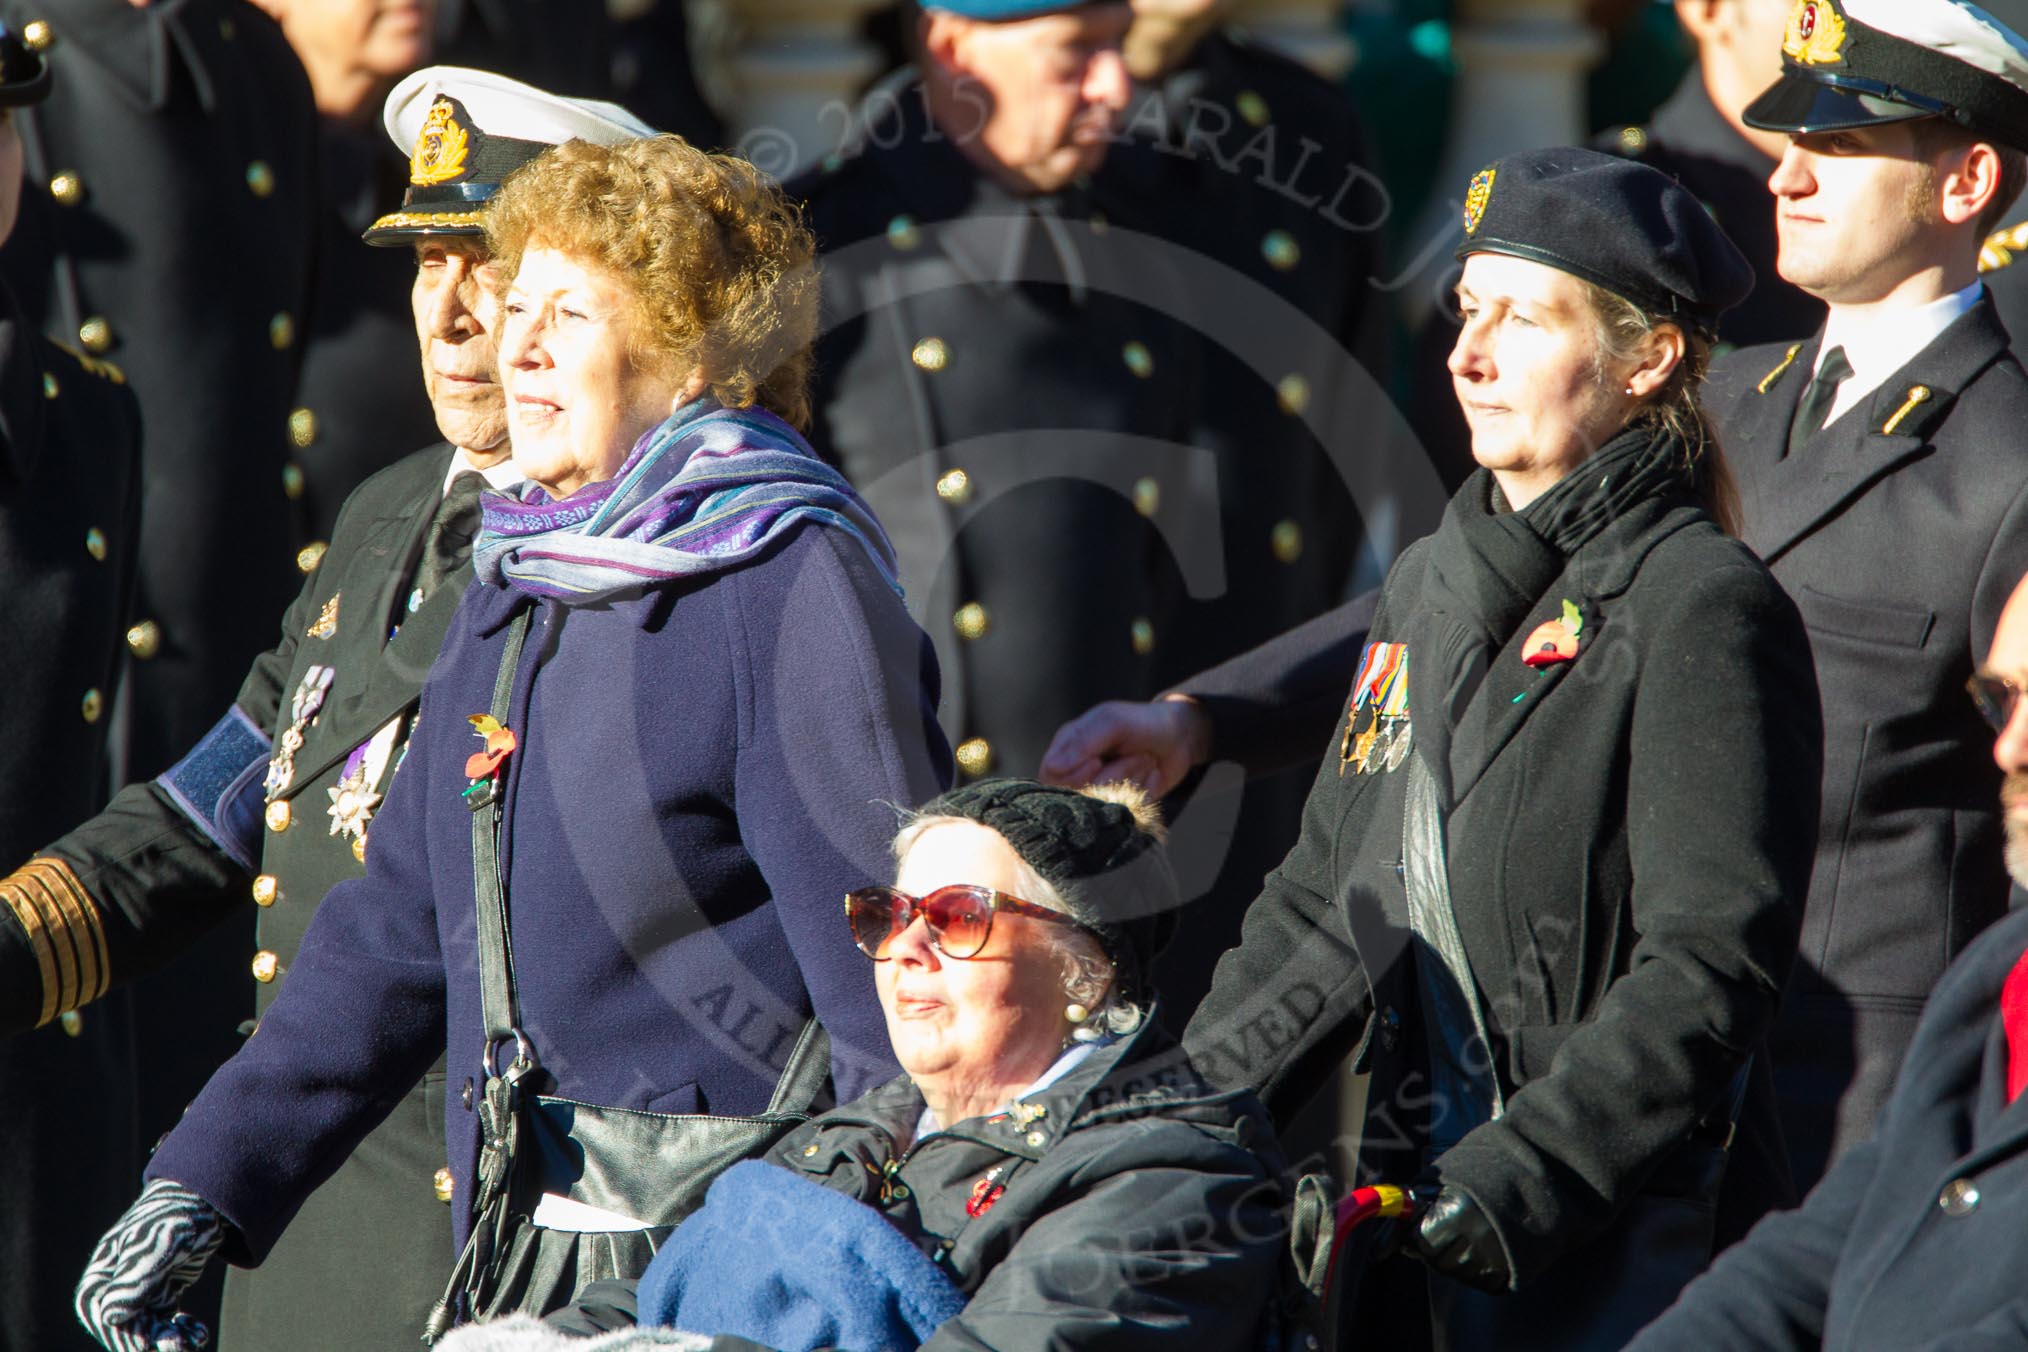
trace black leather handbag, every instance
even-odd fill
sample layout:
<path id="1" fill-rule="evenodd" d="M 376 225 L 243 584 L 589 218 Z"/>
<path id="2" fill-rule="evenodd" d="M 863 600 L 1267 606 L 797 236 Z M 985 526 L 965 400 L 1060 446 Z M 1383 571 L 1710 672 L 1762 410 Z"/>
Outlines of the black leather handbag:
<path id="1" fill-rule="evenodd" d="M 520 1027 L 504 881 L 497 862 L 502 810 L 498 775 L 467 795 L 473 814 L 473 852 L 481 1005 L 487 1036 L 478 1111 L 481 1140 L 471 1233 L 422 1338 L 432 1345 L 460 1319 L 485 1319 L 516 1312 L 540 1316 L 567 1305 L 581 1287 L 595 1280 L 638 1278 L 672 1229 L 700 1205 L 709 1186 L 729 1165 L 759 1155 L 803 1121 L 827 1082 L 830 1039 L 814 1020 L 804 1025 L 764 1112 L 757 1116 L 675 1115 L 597 1105 L 527 1091 L 541 1067 L 536 1050 Z M 646 1227 L 598 1233 L 536 1225 L 532 1214 L 546 1193 L 646 1222 Z M 492 715 L 503 722 L 530 620 L 525 609 L 511 621 L 493 694 Z M 496 1071 L 497 1057 L 511 1047 L 514 1060 Z"/>

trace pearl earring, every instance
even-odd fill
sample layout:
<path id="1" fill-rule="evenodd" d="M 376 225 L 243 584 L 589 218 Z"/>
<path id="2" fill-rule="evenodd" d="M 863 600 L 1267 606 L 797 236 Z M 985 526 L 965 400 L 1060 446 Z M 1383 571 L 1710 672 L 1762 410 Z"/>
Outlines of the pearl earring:
<path id="1" fill-rule="evenodd" d="M 1074 1025 L 1082 1024 L 1090 1017 L 1090 1011 L 1083 1004 L 1073 1002 L 1065 1007 L 1065 1018 Z"/>

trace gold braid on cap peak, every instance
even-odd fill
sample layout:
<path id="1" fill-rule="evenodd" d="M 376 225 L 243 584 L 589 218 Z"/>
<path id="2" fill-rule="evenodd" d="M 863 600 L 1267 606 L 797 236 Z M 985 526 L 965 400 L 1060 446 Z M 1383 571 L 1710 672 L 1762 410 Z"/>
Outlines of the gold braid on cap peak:
<path id="1" fill-rule="evenodd" d="M 2007 267 L 2016 261 L 2016 254 L 2028 249 L 2028 219 L 1997 231 L 1987 237 L 1981 247 L 1979 268 L 1982 273 L 1996 271 Z"/>
<path id="2" fill-rule="evenodd" d="M 0 900 L 14 916 L 28 940 L 40 973 L 43 997 L 37 1028 L 102 996 L 109 988 L 110 966 L 100 914 L 69 866 L 59 859 L 36 858 L 0 880 Z"/>

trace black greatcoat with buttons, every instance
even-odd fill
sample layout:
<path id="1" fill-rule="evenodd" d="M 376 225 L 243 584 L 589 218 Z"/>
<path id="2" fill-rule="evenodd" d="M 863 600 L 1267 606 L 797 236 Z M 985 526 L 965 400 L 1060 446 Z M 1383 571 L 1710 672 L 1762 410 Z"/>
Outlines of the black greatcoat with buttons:
<path id="1" fill-rule="evenodd" d="M 1955 953 L 2008 907 L 1996 771 L 1990 737 L 1965 692 L 1965 682 L 1990 645 L 2001 608 L 2028 568 L 2028 383 L 1991 304 L 1980 303 L 1857 406 L 1791 454 L 1787 434 L 1814 365 L 1818 344 L 1742 350 L 1715 365 L 1708 400 L 1739 482 L 1745 509 L 1745 538 L 1795 600 L 1810 631 L 1825 718 L 1823 809 L 1797 961 L 1772 1044 L 1784 1128 L 1799 1186 L 1807 1189 L 1837 1155 L 1864 1137 L 1888 1094 L 1923 1005 Z"/>
<path id="2" fill-rule="evenodd" d="M 115 366 L 66 353 L 37 335 L 0 287 L 0 632 L 7 636 L 0 678 L 0 853 L 11 863 L 98 809 L 105 802 L 104 749 L 134 578 L 138 528 L 140 429 L 135 401 Z M 0 1347 L 62 1352 L 94 1348 L 70 1312 L 70 1291 L 100 1234 L 133 1198 L 140 1160 L 131 1018 L 124 998 L 0 1042 L 0 1263 Z M 73 991 L 98 992 L 105 967 L 104 935 L 64 894 L 0 886 L 0 990 L 26 992 L 40 1012 L 45 974 Z"/>
<path id="3" fill-rule="evenodd" d="M 156 775 L 198 739 L 232 696 L 247 663 L 271 641 L 272 625 L 302 581 L 295 562 L 301 540 L 283 483 L 314 232 L 314 112 L 306 77 L 275 22 L 246 0 L 166 0 L 142 8 L 93 0 L 0 0 L 0 16 L 25 36 L 44 40 L 52 93 L 43 105 L 18 111 L 27 174 L 19 224 L 0 257 L 28 315 L 48 334 L 120 364 L 138 398 L 146 431 L 138 592 L 127 621 L 136 626 L 135 663 L 111 729 L 116 784 Z M 140 989 L 144 1130 L 150 1137 L 168 1128 L 209 1071 L 233 1050 L 232 1026 L 244 1015 L 231 978 L 243 959 L 245 932 L 212 941 L 186 959 L 172 990 L 168 980 Z"/>
<path id="4" fill-rule="evenodd" d="M 2000 1016 L 2001 990 L 2028 947 L 2028 911 L 2003 917 L 1962 955 L 1935 990 L 1918 1025 L 1902 1075 L 1872 1133 L 1841 1157 L 1800 1209 L 1772 1216 L 1685 1293 L 1680 1303 L 1631 1345 L 1630 1352 L 1998 1352 L 2028 1342 L 2028 1292 L 2020 1278 L 2028 1257 L 2021 1219 L 2028 1197 L 2028 1098 L 2006 1101 L 2010 1051 Z"/>
<path id="5" fill-rule="evenodd" d="M 824 328 L 817 347 L 812 445 L 837 463 L 877 511 L 898 552 L 911 612 L 933 637 L 944 678 L 941 718 L 963 774 L 1032 774 L 1057 727 L 1099 700 L 1155 693 L 1162 645 L 1175 641 L 1185 587 L 1210 593 L 1219 579 L 1216 457 L 1189 444 L 1198 396 L 1196 341 L 1156 309 L 1181 281 L 1169 258 L 1092 215 L 1088 195 L 1076 188 L 1044 198 L 1019 198 L 998 187 L 968 160 L 926 116 L 918 84 L 886 84 L 870 98 L 868 139 L 859 154 L 790 185 L 823 249 Z"/>
<path id="6" fill-rule="evenodd" d="M 257 915 L 259 951 L 238 950 L 233 993 L 243 1015 L 250 986 L 256 1014 L 273 1002 L 321 898 L 335 883 L 364 875 L 358 835 L 339 826 L 331 813 L 352 752 L 393 723 L 385 765 L 367 791 L 384 793 L 400 762 L 423 682 L 471 575 L 469 563 L 453 572 L 409 614 L 410 583 L 454 453 L 441 444 L 413 454 L 369 479 L 346 501 L 324 561 L 283 617 L 278 643 L 256 659 L 240 691 L 236 711 L 274 742 L 290 727 L 293 697 L 313 665 L 335 670 L 322 708 L 306 728 L 289 785 L 263 809 L 261 787 L 270 748 L 256 745 L 250 758 L 251 804 L 243 806 L 233 844 L 259 860 L 259 877 L 240 865 L 154 781 L 124 789 L 103 812 L 39 851 L 68 865 L 86 896 L 117 984 L 160 966 L 223 917 Z M 414 1342 L 448 1275 L 452 1254 L 450 1209 L 442 1198 L 444 1079 L 441 1063 L 404 1094 L 390 1115 L 309 1199 L 261 1267 L 227 1273 L 221 1347 L 229 1351 L 291 1346 L 367 1352 Z M 0 1030 L 33 1021 L 37 970 L 0 914 Z M 91 1226 L 94 1236 L 133 1198 L 138 1173 L 123 1169 L 111 1177 L 119 1203 Z M 87 1239 L 64 1290 L 91 1250 Z M 38 843 L 22 839 L 16 858 Z"/>
<path id="7" fill-rule="evenodd" d="M 1478 1298 L 1440 1279 L 1427 1284 L 1453 1324 L 1432 1347 L 1569 1348 L 1623 1273 L 1711 1243 L 1711 1170 L 1736 1076 L 1767 1030 L 1791 956 L 1816 814 L 1820 724 L 1802 624 L 1763 566 L 1678 492 L 1640 500 L 1563 560 L 1562 571 L 1492 646 L 1475 686 L 1447 684 L 1443 608 L 1487 574 L 1466 569 L 1439 590 L 1434 536 L 1410 547 L 1389 575 L 1371 631 L 1374 642 L 1407 645 L 1409 750 L 1358 766 L 1344 715 L 1315 781 L 1296 848 L 1266 882 L 1184 1043 L 1212 1082 L 1257 1088 L 1278 1121 L 1287 1121 L 1342 1057 L 1371 1075 L 1360 1165 L 1366 1180 L 1407 1183 L 1428 1172 L 1468 1194 L 1493 1220 L 1519 1294 Z M 1505 1114 L 1473 1127 L 1432 1162 L 1432 1138 L 1453 1091 L 1436 1077 L 1431 950 L 1411 932 L 1402 864 L 1411 757 L 1438 754 L 1451 908 L 1482 1013 Z M 1407 1260 L 1363 1288 L 1360 1319 L 1420 1313 L 1423 1284 Z M 1568 605 L 1581 617 L 1575 659 L 1536 668 L 1521 660 L 1539 626 L 1566 617 Z M 1781 1186 L 1748 1157 L 1735 1157 L 1726 1186 L 1750 1191 Z M 1638 1277 L 1657 1313 L 1695 1268 Z M 1483 512 L 1489 480 L 1482 469 L 1461 491 L 1450 512 Z M 1649 1246 L 1650 1226 L 1677 1233 L 1678 1242 Z"/>

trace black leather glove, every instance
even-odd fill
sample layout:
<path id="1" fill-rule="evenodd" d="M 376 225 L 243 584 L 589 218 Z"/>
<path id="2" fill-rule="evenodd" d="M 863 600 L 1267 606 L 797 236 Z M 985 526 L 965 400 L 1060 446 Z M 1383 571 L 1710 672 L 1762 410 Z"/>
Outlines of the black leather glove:
<path id="1" fill-rule="evenodd" d="M 1484 1292 L 1499 1293 L 1509 1290 L 1512 1273 L 1503 1245 L 1487 1214 L 1468 1194 L 1445 1185 L 1421 1213 L 1408 1245 L 1433 1270 Z"/>
<path id="2" fill-rule="evenodd" d="M 109 1352 L 196 1352 L 210 1340 L 205 1326 L 175 1310 L 179 1296 L 200 1275 L 225 1238 L 225 1219 L 197 1194 L 170 1180 L 151 1180 L 139 1198 L 99 1242 L 74 1294 L 76 1314 L 89 1333 Z"/>

